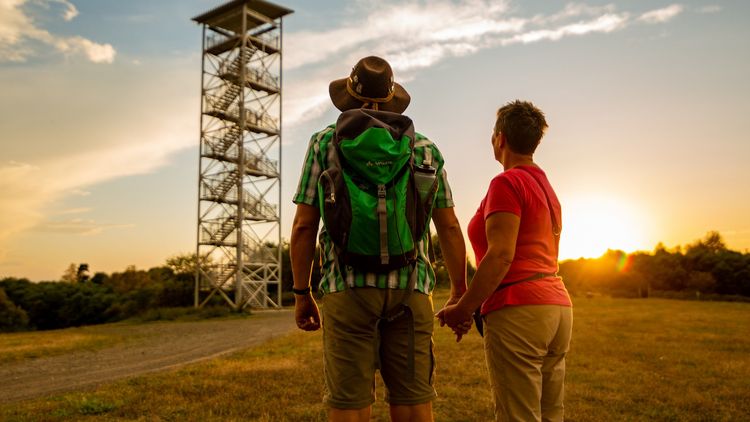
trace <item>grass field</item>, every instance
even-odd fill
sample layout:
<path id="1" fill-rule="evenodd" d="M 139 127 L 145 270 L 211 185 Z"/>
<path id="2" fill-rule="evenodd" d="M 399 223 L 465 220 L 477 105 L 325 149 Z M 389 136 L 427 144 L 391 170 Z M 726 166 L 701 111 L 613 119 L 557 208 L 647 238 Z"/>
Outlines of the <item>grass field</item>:
<path id="1" fill-rule="evenodd" d="M 566 421 L 750 421 L 750 304 L 736 303 L 594 298 L 575 298 L 574 339 L 568 362 Z M 105 385 L 93 391 L 33 400 L 0 407 L 0 420 L 17 421 L 99 420 L 182 421 L 325 421 L 325 410 L 321 403 L 322 391 L 321 333 L 296 332 L 243 353 L 165 373 L 145 376 Z M 434 402 L 436 421 L 491 421 L 491 405 L 481 339 L 473 332 L 459 344 L 455 343 L 447 329 L 436 329 L 437 376 L 435 384 L 440 397 Z M 387 420 L 387 407 L 380 399 L 374 407 L 374 420 Z M 435 304 L 442 304 L 444 293 L 438 293 Z"/>
<path id="2" fill-rule="evenodd" d="M 113 324 L 106 327 L 97 326 L 48 331 L 41 331 L 0 334 L 0 364 L 24 360 L 57 355 L 82 350 L 94 350 L 118 344 L 124 341 L 124 337 Z"/>

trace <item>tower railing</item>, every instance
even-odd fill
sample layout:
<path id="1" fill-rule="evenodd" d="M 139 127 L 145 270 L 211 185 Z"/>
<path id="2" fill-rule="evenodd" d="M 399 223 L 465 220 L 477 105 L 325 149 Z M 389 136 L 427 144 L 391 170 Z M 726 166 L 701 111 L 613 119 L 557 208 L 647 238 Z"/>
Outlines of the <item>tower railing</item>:
<path id="1" fill-rule="evenodd" d="M 234 34 L 221 34 L 217 33 L 208 35 L 206 39 L 206 49 L 209 50 L 213 49 L 225 43 L 234 42 L 238 42 L 240 39 L 240 35 Z M 255 35 L 248 35 L 248 39 L 277 50 L 281 49 L 280 42 L 280 36 L 266 33 L 265 34 Z"/>

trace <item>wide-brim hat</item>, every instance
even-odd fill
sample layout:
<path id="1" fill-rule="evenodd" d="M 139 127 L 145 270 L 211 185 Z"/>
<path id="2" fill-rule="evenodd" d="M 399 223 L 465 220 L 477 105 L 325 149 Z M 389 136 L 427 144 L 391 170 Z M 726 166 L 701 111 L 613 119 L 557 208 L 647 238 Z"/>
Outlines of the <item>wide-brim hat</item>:
<path id="1" fill-rule="evenodd" d="M 370 56 L 362 59 L 353 67 L 349 77 L 332 81 L 329 86 L 329 94 L 333 103 L 339 110 L 344 111 L 360 108 L 367 106 L 373 109 L 401 113 L 407 108 L 410 102 L 410 96 L 400 84 L 394 82 L 392 68 L 386 60 L 375 56 Z"/>

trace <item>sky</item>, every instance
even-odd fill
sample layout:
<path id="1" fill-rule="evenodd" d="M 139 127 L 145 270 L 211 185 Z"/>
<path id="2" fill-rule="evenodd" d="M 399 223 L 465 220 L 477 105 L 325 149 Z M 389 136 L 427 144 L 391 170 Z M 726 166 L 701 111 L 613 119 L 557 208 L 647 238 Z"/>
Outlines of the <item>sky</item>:
<path id="1" fill-rule="evenodd" d="M 750 3 L 743 1 L 645 1 L 441 0 L 323 1 L 287 0 L 278 2 L 296 12 L 284 18 L 282 234 L 288 240 L 295 207 L 291 202 L 310 135 L 335 120 L 337 114 L 326 94 L 329 81 L 346 76 L 358 58 L 375 54 L 388 59 L 413 100 L 406 112 L 415 122 L 416 130 L 431 138 L 442 151 L 463 230 L 485 194 L 491 178 L 503 170 L 492 158 L 490 140 L 496 108 L 513 99 L 530 100 L 545 112 L 550 127 L 534 158 L 551 179 L 564 209 L 561 258 L 596 257 L 608 249 L 652 250 L 659 241 L 669 247 L 688 244 L 716 229 L 732 249 L 750 250 L 750 138 L 750 24 Z M 36 281 L 58 279 L 70 263 L 88 263 L 92 272 L 123 271 L 129 264 L 143 269 L 163 264 L 169 256 L 194 252 L 196 242 L 201 49 L 201 28 L 190 19 L 222 3 L 218 0 L 0 0 L 0 276 L 26 277 Z"/>

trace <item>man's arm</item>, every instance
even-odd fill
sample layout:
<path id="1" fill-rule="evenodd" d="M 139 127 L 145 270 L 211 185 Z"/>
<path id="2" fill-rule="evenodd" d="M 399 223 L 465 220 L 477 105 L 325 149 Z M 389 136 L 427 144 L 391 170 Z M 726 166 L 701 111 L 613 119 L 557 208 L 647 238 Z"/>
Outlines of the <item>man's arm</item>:
<path id="1" fill-rule="evenodd" d="M 302 290 L 310 287 L 310 279 L 315 250 L 316 240 L 320 217 L 318 207 L 298 203 L 293 223 L 290 245 L 290 255 L 293 277 L 294 288 Z M 313 331 L 320 328 L 320 320 L 319 311 L 312 294 L 311 292 L 306 295 L 295 295 L 295 319 L 298 327 L 306 331 Z"/>
<path id="2" fill-rule="evenodd" d="M 461 229 L 453 207 L 445 208 L 434 208 L 432 215 L 437 231 L 445 264 L 447 268 L 451 282 L 451 294 L 444 307 L 457 304 L 466 290 L 466 250 L 465 243 Z M 463 335 L 467 333 L 471 327 L 471 320 L 463 325 L 451 327 L 456 335 L 456 342 L 460 341 Z"/>
<path id="3" fill-rule="evenodd" d="M 432 219 L 435 224 L 443 256 L 449 275 L 451 283 L 451 298 L 448 303 L 455 303 L 463 295 L 466 290 L 466 250 L 465 243 L 462 231 L 453 207 L 446 208 L 434 208 L 432 214 Z"/>

